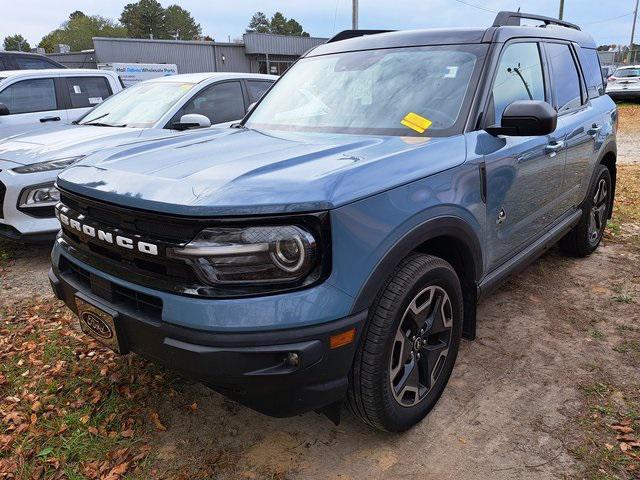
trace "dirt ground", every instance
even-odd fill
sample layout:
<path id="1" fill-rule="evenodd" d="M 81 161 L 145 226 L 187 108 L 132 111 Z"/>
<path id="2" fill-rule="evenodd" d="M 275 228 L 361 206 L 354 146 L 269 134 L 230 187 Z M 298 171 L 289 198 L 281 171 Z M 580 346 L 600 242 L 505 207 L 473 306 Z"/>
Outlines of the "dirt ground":
<path id="1" fill-rule="evenodd" d="M 585 259 L 568 258 L 553 249 L 479 305 L 477 341 L 463 343 L 451 381 L 433 412 L 420 424 L 403 435 L 382 434 L 371 430 L 345 411 L 339 427 L 313 412 L 290 419 L 270 419 L 236 404 L 202 386 L 173 377 L 162 382 L 156 395 L 142 401 L 164 428 L 142 428 L 138 440 L 152 450 L 142 465 L 127 478 L 168 478 L 391 479 L 540 479 L 563 478 L 624 479 L 640 478 L 640 450 L 636 446 L 640 421 L 640 165 L 640 107 L 621 107 L 620 160 L 620 167 L 617 215 L 611 223 L 604 241 L 595 254 Z M 0 256 L 0 312 L 14 311 L 29 302 L 53 303 L 46 276 L 49 248 L 13 247 L 4 262 Z M 140 362 L 140 369 L 151 368 L 136 357 L 125 361 Z M 17 452 L 2 451 L 0 437 L 0 459 Z"/>

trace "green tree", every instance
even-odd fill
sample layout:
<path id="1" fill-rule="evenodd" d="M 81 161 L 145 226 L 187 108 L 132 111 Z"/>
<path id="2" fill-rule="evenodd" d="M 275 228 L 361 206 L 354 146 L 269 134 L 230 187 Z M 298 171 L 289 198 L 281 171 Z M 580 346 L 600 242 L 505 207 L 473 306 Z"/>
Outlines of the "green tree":
<path id="1" fill-rule="evenodd" d="M 183 40 L 192 40 L 201 36 L 202 30 L 200 24 L 196 23 L 190 12 L 177 5 L 171 5 L 165 9 L 165 28 L 171 37 Z"/>
<path id="2" fill-rule="evenodd" d="M 70 19 L 65 22 L 57 29 L 44 36 L 38 46 L 45 49 L 48 53 L 53 52 L 57 44 L 66 44 L 70 46 L 72 51 L 78 51 L 93 48 L 92 37 L 127 37 L 127 31 L 125 27 L 110 19 L 99 16 L 88 16 L 81 13 L 83 12 L 75 12 L 70 15 Z"/>
<path id="3" fill-rule="evenodd" d="M 302 25 L 293 18 L 288 19 L 280 12 L 275 12 L 270 21 L 263 12 L 257 12 L 252 16 L 246 32 L 270 33 L 273 34 L 297 36 L 304 36 L 309 37 L 308 33 L 304 31 Z"/>
<path id="4" fill-rule="evenodd" d="M 283 35 L 287 35 L 287 18 L 280 12 L 275 12 L 270 21 L 270 33 L 275 34 Z"/>
<path id="5" fill-rule="evenodd" d="M 269 20 L 263 12 L 258 11 L 253 15 L 247 28 L 247 32 L 253 31 L 259 33 L 269 33 L 271 32 Z"/>
<path id="6" fill-rule="evenodd" d="M 23 51 L 28 52 L 32 49 L 29 44 L 23 36 L 19 34 L 16 34 L 5 37 L 3 42 L 4 50 L 11 51 Z"/>
<path id="7" fill-rule="evenodd" d="M 148 38 L 151 34 L 154 38 L 163 39 L 171 38 L 170 37 L 165 25 L 165 10 L 157 0 L 139 0 L 138 2 L 127 4 L 124 8 L 119 20 L 126 28 L 130 35 L 134 38 Z"/>

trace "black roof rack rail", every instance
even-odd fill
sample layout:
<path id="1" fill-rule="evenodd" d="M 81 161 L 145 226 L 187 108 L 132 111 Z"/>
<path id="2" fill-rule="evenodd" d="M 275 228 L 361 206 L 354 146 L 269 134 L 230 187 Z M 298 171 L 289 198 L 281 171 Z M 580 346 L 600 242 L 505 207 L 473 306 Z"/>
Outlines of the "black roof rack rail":
<path id="1" fill-rule="evenodd" d="M 372 35 L 376 34 L 393 32 L 395 30 L 344 30 L 335 35 L 329 39 L 326 43 L 331 43 L 352 38 L 368 35 Z"/>
<path id="2" fill-rule="evenodd" d="M 520 19 L 524 19 L 537 20 L 543 22 L 545 26 L 551 24 L 565 27 L 575 29 L 580 31 L 581 29 L 578 25 L 554 18 L 538 15 L 519 12 L 504 11 L 500 11 L 495 18 L 493 25 L 494 27 L 507 26 L 520 26 L 521 24 Z"/>

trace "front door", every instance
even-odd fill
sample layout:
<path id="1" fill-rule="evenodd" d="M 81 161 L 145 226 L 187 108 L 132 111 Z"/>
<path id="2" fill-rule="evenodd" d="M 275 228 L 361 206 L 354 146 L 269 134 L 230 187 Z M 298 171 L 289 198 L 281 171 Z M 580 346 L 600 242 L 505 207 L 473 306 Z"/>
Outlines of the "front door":
<path id="1" fill-rule="evenodd" d="M 487 267 L 492 270 L 526 246 L 560 215 L 559 194 L 562 182 L 565 158 L 564 137 L 555 133 L 537 137 L 514 137 L 486 138 L 484 155 L 487 179 Z M 542 61 L 540 45 L 535 42 L 518 41 L 506 45 L 503 49 L 494 81 L 489 106 L 490 116 L 494 116 L 493 123 L 498 124 L 507 105 L 517 100 L 539 100 L 551 102 Z"/>
<path id="2" fill-rule="evenodd" d="M 11 135 L 62 124 L 67 123 L 67 112 L 60 103 L 56 90 L 54 78 L 46 77 L 20 80 L 5 87 L 0 92 L 0 100 L 9 110 L 9 115 L 0 115 L 0 139 Z"/>

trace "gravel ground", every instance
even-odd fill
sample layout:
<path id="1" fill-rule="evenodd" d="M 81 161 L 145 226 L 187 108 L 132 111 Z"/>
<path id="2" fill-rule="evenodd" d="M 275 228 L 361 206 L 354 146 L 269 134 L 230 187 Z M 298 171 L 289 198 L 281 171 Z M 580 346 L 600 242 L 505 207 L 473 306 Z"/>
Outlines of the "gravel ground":
<path id="1" fill-rule="evenodd" d="M 632 215 L 611 231 L 595 255 L 585 259 L 565 258 L 554 249 L 480 304 L 478 340 L 463 343 L 450 384 L 432 413 L 419 425 L 403 435 L 389 435 L 372 431 L 346 412 L 339 427 L 314 412 L 290 419 L 272 419 L 239 406 L 200 385 L 179 381 L 163 395 L 151 400 L 167 428 L 167 432 L 150 433 L 146 439 L 154 448 L 152 475 L 158 478 L 200 478 L 200 468 L 223 451 L 235 451 L 234 466 L 219 471 L 217 478 L 358 479 L 362 478 L 463 479 L 640 478 L 626 462 L 614 467 L 598 456 L 616 442 L 615 432 L 608 434 L 605 415 L 589 402 L 608 402 L 608 391 L 620 409 L 628 390 L 640 396 L 640 339 L 640 248 L 636 234 L 638 226 Z M 12 247 L 9 253 L 12 258 L 0 270 L 0 308 L 33 297 L 52 303 L 47 277 L 49 247 Z M 621 109 L 620 163 L 639 163 L 640 138 L 636 106 Z M 606 385 L 606 392 L 591 398 L 595 385 Z M 197 412 L 187 412 L 182 406 L 197 403 Z M 636 172 L 636 166 L 629 166 L 621 173 Z"/>

